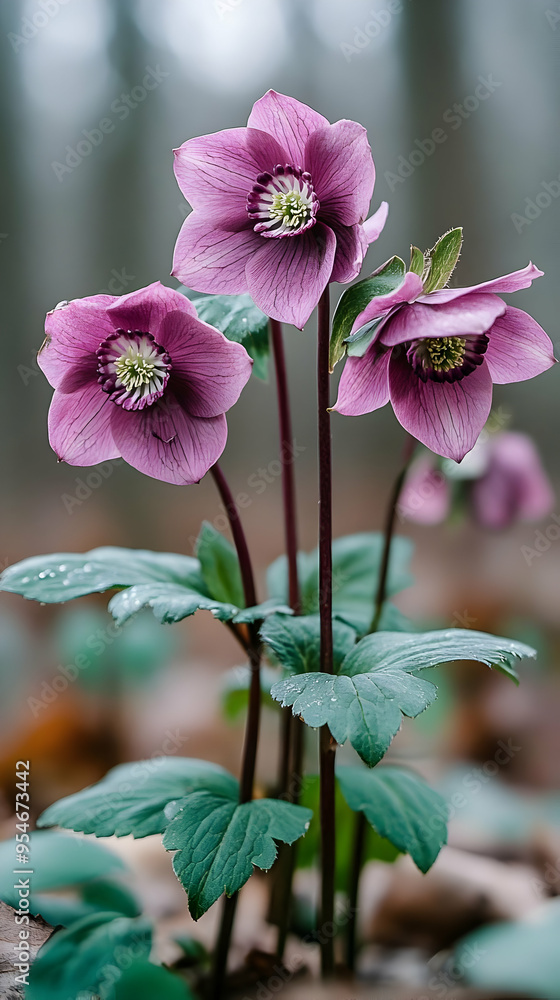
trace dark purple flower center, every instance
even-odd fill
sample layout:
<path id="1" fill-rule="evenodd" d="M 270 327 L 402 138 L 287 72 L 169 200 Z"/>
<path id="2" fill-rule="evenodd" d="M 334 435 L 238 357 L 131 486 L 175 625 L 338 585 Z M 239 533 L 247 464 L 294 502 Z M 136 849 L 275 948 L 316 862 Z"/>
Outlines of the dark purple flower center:
<path id="1" fill-rule="evenodd" d="M 287 164 L 275 166 L 271 172 L 266 172 L 259 175 L 256 183 L 247 197 L 247 210 L 249 218 L 255 221 L 254 230 L 266 237 L 281 237 L 298 235 L 315 224 L 319 203 L 317 195 L 314 190 L 310 174 L 295 166 Z"/>
<path id="2" fill-rule="evenodd" d="M 485 334 L 474 334 L 463 337 L 444 337 L 419 339 L 404 345 L 407 360 L 420 379 L 425 382 L 429 379 L 438 382 L 453 382 L 459 380 L 472 373 L 483 361 L 489 340 Z"/>
<path id="3" fill-rule="evenodd" d="M 169 356 L 150 333 L 119 330 L 104 341 L 97 351 L 99 383 L 104 391 L 108 393 L 113 402 L 128 410 L 138 410 L 151 405 L 162 396 L 168 381 L 171 364 Z"/>

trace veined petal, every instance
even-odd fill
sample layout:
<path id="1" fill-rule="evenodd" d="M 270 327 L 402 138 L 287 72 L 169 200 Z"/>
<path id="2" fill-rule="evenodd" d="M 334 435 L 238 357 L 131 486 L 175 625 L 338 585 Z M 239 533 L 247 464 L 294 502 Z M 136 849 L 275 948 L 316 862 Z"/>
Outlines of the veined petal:
<path id="1" fill-rule="evenodd" d="M 195 308 L 186 296 L 175 290 L 167 287 L 156 281 L 148 286 L 119 297 L 108 308 L 108 314 L 113 323 L 114 329 L 123 329 L 129 331 L 149 331 L 158 341 L 161 326 L 166 316 L 171 312 L 181 312 L 196 317 L 196 312 Z"/>
<path id="2" fill-rule="evenodd" d="M 175 247 L 172 274 L 188 286 L 198 291 L 220 294 L 239 294 L 248 291 L 245 269 L 247 264 L 266 243 L 279 242 L 274 240 L 265 240 L 250 228 L 235 233 L 216 228 L 214 219 L 195 211 L 188 216 L 181 229 Z"/>
<path id="3" fill-rule="evenodd" d="M 318 222 L 313 228 L 297 236 L 278 239 L 261 239 L 261 246 L 248 260 L 246 272 L 250 294 L 257 305 L 271 318 L 290 323 L 302 329 L 310 316 L 331 277 L 336 249 L 336 238 L 332 229 Z"/>
<path id="4" fill-rule="evenodd" d="M 49 411 L 48 421 L 49 439 L 50 445 L 60 460 L 74 466 L 90 466 L 119 457 L 120 453 L 114 441 L 111 429 L 111 417 L 114 410 L 121 409 L 113 404 L 94 379 L 85 387 L 68 395 L 55 390 Z"/>
<path id="5" fill-rule="evenodd" d="M 197 417 L 214 417 L 224 413 L 236 402 L 250 377 L 252 365 L 251 359 L 242 345 L 229 340 L 218 330 L 185 313 L 175 312 L 166 317 L 161 328 L 160 342 L 171 358 L 170 390 L 174 393 L 187 413 Z"/>
<path id="6" fill-rule="evenodd" d="M 345 226 L 335 223 L 330 226 L 336 235 L 336 250 L 332 274 L 330 280 L 342 283 L 348 282 L 359 275 L 368 247 L 368 243 L 361 225 Z"/>
<path id="7" fill-rule="evenodd" d="M 411 272 L 407 272 L 401 285 L 395 290 L 387 294 L 374 297 L 366 307 L 357 317 L 352 328 L 352 334 L 369 322 L 384 315 L 397 306 L 414 301 L 422 289 L 422 282 L 418 275 Z"/>
<path id="8" fill-rule="evenodd" d="M 126 410 L 118 406 L 112 406 L 111 425 L 114 439 L 124 460 L 134 468 L 152 478 L 178 485 L 198 483 L 223 452 L 227 437 L 227 424 L 224 414 L 208 419 L 190 416 L 171 393 L 167 393 L 152 406 L 142 410 Z"/>
<path id="9" fill-rule="evenodd" d="M 248 195 L 260 174 L 273 168 L 276 164 L 288 162 L 285 151 L 273 136 L 256 128 L 233 128 L 188 140 L 179 149 L 175 150 L 174 171 L 180 189 L 194 209 L 213 214 L 225 230 L 230 223 L 232 230 L 247 221 L 246 200 Z"/>
<path id="10" fill-rule="evenodd" d="M 490 412 L 492 397 L 492 380 L 485 362 L 463 379 L 453 382 L 436 382 L 429 379 L 424 382 L 416 376 L 402 353 L 393 351 L 389 367 L 389 382 L 391 403 L 398 420 L 407 431 L 437 454 L 458 462 L 473 448 Z"/>
<path id="11" fill-rule="evenodd" d="M 425 338 L 447 337 L 486 333 L 495 321 L 506 309 L 506 305 L 497 295 L 474 293 L 460 300 L 438 305 L 430 305 L 416 301 L 397 310 L 384 327 L 379 339 L 388 346 L 392 346 L 409 341 Z"/>
<path id="12" fill-rule="evenodd" d="M 363 223 L 363 230 L 369 244 L 377 240 L 381 233 L 385 225 L 389 211 L 389 206 L 387 202 L 383 201 L 378 210 Z"/>
<path id="13" fill-rule="evenodd" d="M 391 351 L 385 350 L 380 353 L 376 345 L 372 345 L 363 357 L 347 357 L 339 384 L 338 397 L 333 409 L 343 415 L 356 416 L 371 412 L 385 405 L 389 400 L 389 387 L 388 376 Z"/>
<path id="14" fill-rule="evenodd" d="M 485 357 L 493 382 L 499 384 L 503 384 L 530 379 L 551 367 L 556 361 L 552 342 L 540 325 L 528 313 L 513 307 L 507 307 L 504 313 L 495 322 L 489 332 L 489 342 Z"/>
<path id="15" fill-rule="evenodd" d="M 88 372 L 97 349 L 104 339 L 115 331 L 106 311 L 117 297 L 108 295 L 96 295 L 80 299 L 73 300 L 64 305 L 56 308 L 47 314 L 45 322 L 45 340 L 38 354 L 38 364 L 52 386 L 57 388 L 70 369 L 84 366 Z"/>
<path id="16" fill-rule="evenodd" d="M 306 144 L 310 136 L 318 129 L 329 125 L 328 120 L 306 105 L 288 96 L 270 90 L 255 103 L 248 120 L 248 126 L 253 129 L 259 129 L 274 137 L 288 154 L 288 161 L 297 166 L 303 166 L 304 162 Z"/>
<path id="17" fill-rule="evenodd" d="M 509 293 L 529 287 L 533 280 L 543 275 L 543 272 L 530 262 L 526 267 L 501 277 L 484 282 L 473 286 L 460 288 L 446 288 L 427 294 L 421 301 L 425 302 L 429 301 L 435 304 L 447 303 L 474 292 L 482 292 L 498 294 Z"/>
<path id="18" fill-rule="evenodd" d="M 351 226 L 363 222 L 368 212 L 375 182 L 375 169 L 365 127 L 353 121 L 343 120 L 333 124 L 319 128 L 310 135 L 305 148 L 305 168 L 312 176 L 314 188 L 319 198 L 321 217 L 329 224 L 336 221 L 346 226 Z"/>

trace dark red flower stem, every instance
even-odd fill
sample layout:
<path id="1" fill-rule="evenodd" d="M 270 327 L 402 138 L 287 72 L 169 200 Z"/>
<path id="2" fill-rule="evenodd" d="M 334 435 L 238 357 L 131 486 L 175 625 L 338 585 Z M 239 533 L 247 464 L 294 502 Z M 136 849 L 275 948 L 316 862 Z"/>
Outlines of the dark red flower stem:
<path id="1" fill-rule="evenodd" d="M 249 627 L 249 641 L 247 647 L 251 670 L 249 702 L 241 769 L 239 802 L 244 803 L 252 800 L 260 724 L 261 691 L 260 678 L 261 644 L 259 634 L 259 623 L 251 623 Z M 216 464 L 210 469 L 227 514 L 239 561 L 246 608 L 257 604 L 253 569 L 245 534 L 242 526 L 238 508 L 220 466 Z M 225 897 L 215 954 L 212 993 L 213 1000 L 220 1000 L 226 975 L 227 961 L 238 896 L 237 892 L 231 897 Z"/>
<path id="2" fill-rule="evenodd" d="M 417 442 L 407 434 L 403 455 L 403 465 L 395 480 L 389 499 L 385 520 L 383 549 L 378 586 L 375 599 L 373 619 L 370 628 L 370 633 L 378 630 L 384 605 L 387 597 L 387 586 L 391 552 L 399 500 L 408 468 Z M 351 869 L 348 890 L 348 907 L 349 917 L 346 938 L 346 964 L 351 971 L 355 969 L 356 951 L 357 909 L 359 886 L 367 828 L 367 823 L 363 812 L 359 812 L 355 818 Z"/>
<path id="3" fill-rule="evenodd" d="M 403 453 L 403 465 L 395 480 L 388 504 L 384 530 L 384 543 L 380 573 L 374 608 L 374 614 L 369 632 L 377 631 L 386 597 L 388 574 L 390 562 L 391 547 L 393 538 L 399 499 L 411 458 L 417 442 L 408 434 Z"/>
<path id="4" fill-rule="evenodd" d="M 318 307 L 318 359 L 317 370 L 319 481 L 319 601 L 320 623 L 320 660 L 322 672 L 333 674 L 332 595 L 332 468 L 329 402 L 329 353 L 330 331 L 329 291 L 328 285 L 321 297 Z M 326 724 L 320 731 L 320 813 L 321 835 L 321 892 L 319 937 L 321 944 L 321 965 L 323 977 L 330 977 L 334 971 L 334 903 L 335 881 L 335 761 L 336 745 Z"/>
<path id="5" fill-rule="evenodd" d="M 280 440 L 280 458 L 282 466 L 282 479 L 285 543 L 288 571 L 288 601 L 295 614 L 301 613 L 301 606 L 297 559 L 298 539 L 294 463 L 295 453 L 282 326 L 279 321 L 270 318 L 270 331 L 275 366 Z M 299 719 L 294 719 L 290 708 L 284 710 L 281 736 L 279 778 L 279 792 L 287 801 L 296 802 L 299 797 L 304 746 L 304 727 Z M 276 875 L 271 902 L 271 913 L 276 916 L 278 924 L 277 953 L 281 959 L 285 946 L 289 925 L 296 844 L 281 849 L 276 871 Z"/>

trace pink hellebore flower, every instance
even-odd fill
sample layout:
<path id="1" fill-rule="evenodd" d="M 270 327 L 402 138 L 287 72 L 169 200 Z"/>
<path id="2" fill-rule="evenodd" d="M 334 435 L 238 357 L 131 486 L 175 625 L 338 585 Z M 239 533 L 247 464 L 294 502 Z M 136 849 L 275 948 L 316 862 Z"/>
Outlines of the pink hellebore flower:
<path id="1" fill-rule="evenodd" d="M 403 284 L 394 292 L 373 299 L 354 322 L 353 333 L 375 318 L 380 320 L 374 339 L 363 357 L 348 357 L 343 371 L 335 410 L 345 415 L 359 415 L 378 409 L 390 400 L 397 418 L 407 431 L 439 455 L 460 461 L 474 445 L 488 417 L 492 398 L 492 383 L 503 384 L 530 379 L 554 365 L 553 345 L 541 326 L 525 312 L 508 306 L 496 293 L 508 293 L 527 287 L 543 273 L 530 263 L 526 268 L 487 282 L 466 288 L 446 288 L 424 294 L 421 278 L 412 272 L 407 273 Z"/>
<path id="2" fill-rule="evenodd" d="M 465 498 L 476 522 L 487 529 L 505 529 L 517 521 L 538 521 L 552 511 L 556 499 L 534 443 L 527 434 L 505 431 L 478 441 L 475 447 L 460 466 L 448 461 L 438 462 L 436 456 L 424 453 L 411 465 L 399 503 L 399 513 L 405 518 L 424 525 L 432 525 L 444 522 L 451 512 L 454 489 L 460 490 L 460 496 Z"/>
<path id="3" fill-rule="evenodd" d="M 236 402 L 251 373 L 251 360 L 242 345 L 228 341 L 222 333 L 198 319 L 194 305 L 181 294 L 156 282 L 143 289 L 119 297 L 102 294 L 66 302 L 46 315 L 46 339 L 39 353 L 38 363 L 55 391 L 49 413 L 49 441 L 60 460 L 72 465 L 89 466 L 119 457 L 148 476 L 173 484 L 191 484 L 199 481 L 224 451 L 227 435 L 225 412 Z"/>
<path id="4" fill-rule="evenodd" d="M 295 99 L 270 91 L 254 105 L 246 128 L 234 128 L 189 140 L 175 151 L 175 172 L 179 187 L 194 209 L 183 225 L 175 247 L 173 274 L 189 287 L 204 292 L 235 294 L 249 292 L 256 304 L 270 317 L 303 328 L 329 281 L 348 282 L 358 275 L 369 243 L 378 238 L 389 209 L 386 203 L 364 224 L 373 192 L 375 171 L 365 128 L 353 121 L 343 120 L 331 125 L 324 117 Z"/>

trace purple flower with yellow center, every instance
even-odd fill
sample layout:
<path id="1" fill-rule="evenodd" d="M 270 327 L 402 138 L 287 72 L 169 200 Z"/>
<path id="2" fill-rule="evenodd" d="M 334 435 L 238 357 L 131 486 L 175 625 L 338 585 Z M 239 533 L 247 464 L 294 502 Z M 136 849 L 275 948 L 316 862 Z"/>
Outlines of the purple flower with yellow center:
<path id="1" fill-rule="evenodd" d="M 524 311 L 508 306 L 497 293 L 508 293 L 527 287 L 543 273 L 530 263 L 527 267 L 500 278 L 466 288 L 447 288 L 425 293 L 421 277 L 409 271 L 399 288 L 388 294 L 375 297 L 357 317 L 352 328 L 352 333 L 373 322 L 377 323 L 373 340 L 364 355 L 347 359 L 340 381 L 338 399 L 333 409 L 343 414 L 355 416 L 376 410 L 390 401 L 397 419 L 407 431 L 437 454 L 459 461 L 472 449 L 487 419 L 491 407 L 493 383 L 503 384 L 531 379 L 555 364 L 552 341 L 537 322 Z"/>
<path id="2" fill-rule="evenodd" d="M 236 294 L 249 292 L 256 304 L 270 317 L 303 328 L 329 281 L 348 282 L 358 275 L 369 244 L 379 237 L 389 209 L 384 202 L 376 214 L 365 222 L 374 187 L 375 170 L 365 128 L 353 121 L 343 120 L 331 125 L 326 118 L 293 98 L 270 91 L 254 105 L 246 128 L 234 128 L 189 140 L 175 151 L 175 173 L 180 189 L 194 209 L 183 225 L 175 247 L 173 274 L 189 287 L 202 292 Z"/>
<path id="3" fill-rule="evenodd" d="M 89 466 L 120 457 L 147 476 L 175 484 L 197 483 L 222 454 L 227 438 L 226 411 L 235 403 L 250 376 L 252 363 L 243 346 L 229 341 L 221 332 L 199 320 L 194 306 L 185 296 L 158 283 L 120 297 L 101 294 L 61 304 L 47 315 L 45 326 L 46 337 L 37 361 L 55 391 L 49 413 L 49 441 L 59 460 L 78 466 Z"/>

